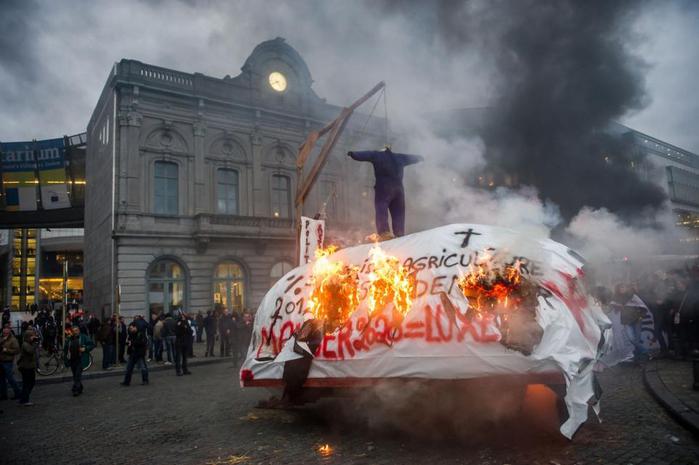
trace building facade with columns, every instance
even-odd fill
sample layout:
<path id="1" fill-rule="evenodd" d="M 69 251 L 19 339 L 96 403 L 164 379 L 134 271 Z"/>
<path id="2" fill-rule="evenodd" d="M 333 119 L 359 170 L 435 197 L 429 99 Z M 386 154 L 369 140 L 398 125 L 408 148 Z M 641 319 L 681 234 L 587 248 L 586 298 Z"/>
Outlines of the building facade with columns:
<path id="1" fill-rule="evenodd" d="M 108 316 L 119 301 L 121 314 L 130 315 L 186 310 L 192 312 L 226 308 L 232 311 L 254 310 L 270 286 L 297 263 L 293 219 L 294 198 L 298 181 L 295 163 L 297 149 L 311 130 L 320 128 L 336 117 L 342 108 L 329 104 L 314 93 L 310 71 L 300 55 L 280 37 L 257 45 L 236 77 L 213 78 L 199 73 L 190 74 L 124 59 L 114 65 L 90 120 L 87 134 L 84 275 L 85 308 Z M 327 217 L 328 234 L 362 235 L 373 231 L 373 178 L 370 164 L 354 162 L 344 154 L 357 143 L 369 148 L 380 146 L 385 121 L 358 114 L 351 120 L 304 206 L 304 214 L 311 216 L 323 210 Z"/>

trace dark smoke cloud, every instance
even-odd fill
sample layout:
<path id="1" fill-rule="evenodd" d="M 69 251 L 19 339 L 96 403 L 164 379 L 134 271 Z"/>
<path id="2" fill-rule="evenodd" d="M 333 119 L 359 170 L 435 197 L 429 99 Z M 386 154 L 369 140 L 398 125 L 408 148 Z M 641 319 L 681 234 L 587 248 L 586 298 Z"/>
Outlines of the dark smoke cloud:
<path id="1" fill-rule="evenodd" d="M 605 208 L 626 218 L 660 207 L 666 198 L 661 188 L 640 178 L 629 166 L 643 164 L 639 154 L 633 154 L 616 139 L 604 134 L 607 127 L 630 111 L 643 108 L 646 101 L 644 83 L 645 63 L 628 50 L 636 39 L 631 29 L 641 3 L 625 1 L 606 2 L 552 1 L 483 2 L 454 0 L 431 3 L 429 8 L 422 2 L 384 2 L 384 10 L 414 20 L 417 30 L 455 54 L 470 49 L 477 49 L 481 57 L 491 63 L 496 97 L 485 117 L 480 133 L 485 143 L 485 171 L 501 181 L 509 177 L 511 186 L 531 185 L 537 188 L 542 199 L 555 202 L 566 219 L 571 219 L 582 207 Z"/>

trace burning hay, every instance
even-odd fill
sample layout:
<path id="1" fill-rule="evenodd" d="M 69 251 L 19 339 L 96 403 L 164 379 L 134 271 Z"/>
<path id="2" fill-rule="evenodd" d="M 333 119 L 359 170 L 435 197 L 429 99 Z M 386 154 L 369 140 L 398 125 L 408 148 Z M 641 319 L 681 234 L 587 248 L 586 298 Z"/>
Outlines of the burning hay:
<path id="1" fill-rule="evenodd" d="M 312 277 L 312 291 L 310 297 L 309 310 L 315 318 L 324 322 L 324 330 L 328 335 L 341 327 L 359 305 L 358 288 L 358 267 L 347 265 L 339 261 L 331 261 L 329 257 L 335 250 L 334 246 L 326 249 L 319 249 L 316 253 L 316 259 L 313 266 Z"/>
<path id="2" fill-rule="evenodd" d="M 538 290 L 536 285 L 522 277 L 519 262 L 498 266 L 493 259 L 489 257 L 470 267 L 469 271 L 460 278 L 458 282 L 459 287 L 469 302 L 469 308 L 474 310 L 479 319 L 484 313 L 492 316 L 502 335 L 500 342 L 506 347 L 519 351 L 527 355 L 531 354 L 535 346 L 540 342 L 543 335 L 543 330 L 536 321 L 537 294 Z"/>
<path id="3" fill-rule="evenodd" d="M 370 250 L 369 255 L 372 270 L 369 277 L 368 309 L 371 318 L 383 310 L 389 303 L 393 303 L 394 309 L 403 317 L 410 311 L 415 287 L 415 276 L 410 274 L 408 268 L 404 267 L 396 257 L 388 255 L 377 245 Z"/>
<path id="4" fill-rule="evenodd" d="M 329 258 L 335 251 L 334 247 L 317 251 L 312 270 L 312 289 L 310 297 L 309 311 L 315 318 L 324 322 L 324 332 L 329 335 L 342 327 L 359 305 L 359 267 L 348 265 L 338 260 L 334 261 Z M 374 317 L 392 303 L 399 323 L 410 310 L 415 286 L 415 277 L 409 273 L 409 269 L 403 266 L 397 258 L 386 254 L 377 244 L 369 252 L 370 271 L 368 275 L 368 286 L 367 297 L 369 318 Z"/>

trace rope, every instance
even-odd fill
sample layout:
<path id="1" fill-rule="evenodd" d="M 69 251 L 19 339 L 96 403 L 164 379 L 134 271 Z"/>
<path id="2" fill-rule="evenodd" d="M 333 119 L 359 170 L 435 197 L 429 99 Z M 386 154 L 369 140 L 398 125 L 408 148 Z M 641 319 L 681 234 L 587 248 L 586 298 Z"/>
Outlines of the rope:
<path id="1" fill-rule="evenodd" d="M 371 111 L 368 116 L 363 125 L 359 131 L 354 131 L 352 137 L 347 145 L 351 147 L 354 143 L 359 134 L 364 132 L 375 111 L 378 104 L 383 96 L 384 103 L 385 115 L 387 115 L 386 111 L 386 106 L 385 91 L 386 87 L 384 86 L 375 101 Z M 387 133 L 386 138 L 387 140 Z"/>
<path id="2" fill-rule="evenodd" d="M 387 99 L 386 86 L 384 86 L 383 91 L 384 113 L 384 127 L 385 145 L 388 146 L 389 144 L 389 125 L 388 127 L 389 121 L 388 116 Z"/>

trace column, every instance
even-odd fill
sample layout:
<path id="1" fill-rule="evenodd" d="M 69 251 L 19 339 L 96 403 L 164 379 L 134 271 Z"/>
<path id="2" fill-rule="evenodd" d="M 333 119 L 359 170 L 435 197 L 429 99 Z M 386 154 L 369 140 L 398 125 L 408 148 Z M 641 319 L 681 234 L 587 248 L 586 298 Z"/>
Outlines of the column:
<path id="1" fill-rule="evenodd" d="M 205 145 L 206 125 L 200 120 L 193 124 L 194 146 L 194 154 L 193 173 L 194 185 L 193 189 L 194 195 L 194 214 L 205 213 L 209 213 L 211 210 L 210 206 L 209 191 L 206 187 Z M 203 102 L 200 101 L 200 106 L 203 106 Z"/>

